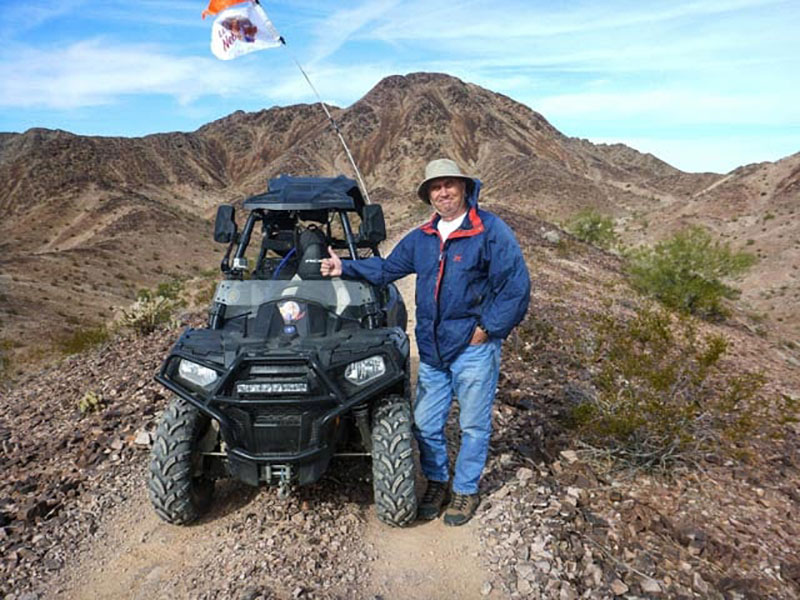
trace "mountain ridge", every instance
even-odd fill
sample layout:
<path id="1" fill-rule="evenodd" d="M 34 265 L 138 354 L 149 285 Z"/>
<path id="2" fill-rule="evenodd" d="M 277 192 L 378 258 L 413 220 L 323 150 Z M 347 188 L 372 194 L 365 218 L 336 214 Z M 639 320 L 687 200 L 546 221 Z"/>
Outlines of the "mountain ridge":
<path id="1" fill-rule="evenodd" d="M 619 144 L 599 145 L 559 133 L 543 116 L 509 98 L 448 76 L 416 74 L 387 78 L 351 107 L 331 108 L 361 166 L 373 199 L 382 203 L 394 239 L 430 214 L 414 193 L 426 160 L 443 155 L 457 158 L 466 171 L 485 180 L 481 201 L 514 228 L 532 275 L 531 310 L 503 347 L 504 361 L 493 412 L 492 450 L 482 484 L 482 504 L 470 530 L 481 538 L 468 547 L 435 525 L 372 534 L 402 544 L 398 551 L 375 554 L 370 542 L 371 485 L 344 469 L 281 502 L 270 492 L 219 485 L 221 499 L 207 520 L 183 531 L 156 521 L 143 484 L 149 447 L 168 394 L 151 377 L 178 331 L 162 329 L 144 337 L 119 337 L 41 369 L 35 364 L 64 336 L 107 321 L 141 289 L 217 267 L 223 248 L 212 243 L 210 222 L 215 206 L 263 190 L 271 176 L 351 174 L 346 159 L 319 106 L 303 105 L 228 115 L 193 132 L 126 138 L 90 138 L 42 129 L 0 137 L 0 350 L 11 345 L 19 364 L 38 369 L 10 382 L 0 379 L 0 437 L 5 478 L 0 483 L 0 594 L 80 597 L 87 594 L 131 597 L 151 593 L 181 597 L 343 597 L 388 595 L 424 579 L 440 591 L 461 574 L 448 565 L 465 552 L 482 562 L 473 591 L 487 597 L 750 597 L 795 598 L 800 587 L 798 552 L 798 425 L 776 407 L 798 402 L 800 385 L 795 303 L 800 232 L 797 219 L 800 153 L 773 163 L 746 165 L 727 174 L 684 173 L 653 156 Z M 736 248 L 757 251 L 761 262 L 739 283 L 745 294 L 726 322 L 694 322 L 699 340 L 727 339 L 720 378 L 764 375 L 762 419 L 780 425 L 786 437 L 774 438 L 756 430 L 739 441 L 742 454 L 729 460 L 712 446 L 665 476 L 640 469 L 609 471 L 609 454 L 564 427 L 575 407 L 596 395 L 598 322 L 623 322 L 644 305 L 625 282 L 623 257 L 576 241 L 556 224 L 587 207 L 613 216 L 626 244 L 651 243 L 686 225 L 702 224 Z M 445 577 L 405 570 L 393 557 L 422 545 Z M 182 326 L 202 327 L 204 314 L 187 312 L 176 316 Z M 96 399 L 96 410 L 83 411 L 87 397 Z M 416 586 L 411 593 L 424 598 L 428 588 Z M 378 586 L 373 578 L 387 574 L 393 578 Z"/>
<path id="2" fill-rule="evenodd" d="M 130 303 L 137 289 L 216 266 L 219 252 L 210 241 L 210 223 L 215 207 L 264 190 L 268 179 L 283 173 L 298 175 L 352 175 L 348 160 L 319 105 L 299 104 L 247 113 L 239 110 L 190 132 L 159 133 L 137 138 L 79 136 L 68 132 L 38 128 L 0 136 L 0 266 L 2 338 L 52 344 L 54 337 L 109 320 L 113 308 Z M 447 75 L 432 73 L 387 76 L 349 108 L 330 107 L 361 169 L 373 200 L 382 202 L 391 231 L 423 219 L 428 209 L 414 195 L 422 166 L 434 156 L 449 156 L 459 161 L 466 172 L 483 179 L 482 204 L 488 207 L 512 207 L 516 212 L 558 223 L 584 208 L 614 215 L 624 238 L 631 243 L 651 242 L 688 223 L 707 225 L 739 247 L 759 250 L 771 272 L 746 279 L 745 299 L 761 312 L 773 310 L 758 288 L 764 280 L 795 295 L 799 282 L 781 265 L 795 258 L 794 236 L 800 240 L 800 228 L 790 208 L 800 189 L 800 152 L 775 163 L 742 166 L 728 174 L 684 173 L 656 157 L 619 144 L 596 144 L 560 133 L 544 116 L 509 97 Z M 773 309 L 793 336 L 800 333 L 796 311 L 785 303 Z M 768 211 L 774 197 L 788 220 L 773 237 L 778 218 L 762 223 L 757 213 Z"/>

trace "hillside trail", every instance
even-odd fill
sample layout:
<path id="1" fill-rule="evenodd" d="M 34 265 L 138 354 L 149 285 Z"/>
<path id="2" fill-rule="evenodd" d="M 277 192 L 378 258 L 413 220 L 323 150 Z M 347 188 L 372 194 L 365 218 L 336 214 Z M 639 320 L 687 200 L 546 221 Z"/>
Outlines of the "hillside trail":
<path id="1" fill-rule="evenodd" d="M 367 537 L 377 550 L 380 558 L 373 564 L 373 583 L 377 585 L 379 595 L 387 599 L 398 597 L 414 600 L 480 598 L 482 585 L 488 578 L 478 556 L 480 546 L 474 521 L 462 527 L 446 527 L 441 518 L 431 522 L 417 522 L 408 528 L 388 530 L 370 511 L 367 526 Z M 397 282 L 398 287 L 407 304 L 409 315 L 407 327 L 411 344 L 412 382 L 416 381 L 419 359 L 414 332 L 415 323 L 415 276 L 409 276 Z M 418 489 L 420 493 L 424 488 L 423 481 L 418 481 Z"/>
<path id="2" fill-rule="evenodd" d="M 722 185 L 728 181 L 734 178 L 734 173 L 732 172 L 727 175 L 719 179 L 705 188 L 693 194 L 692 198 L 697 198 L 709 192 Z"/>
<path id="3" fill-rule="evenodd" d="M 380 595 L 387 599 L 401 596 L 410 600 L 449 599 L 465 599 L 480 598 L 482 585 L 488 579 L 478 557 L 480 545 L 474 522 L 460 527 L 446 527 L 441 519 L 426 523 L 418 522 L 407 528 L 387 530 L 376 518 L 374 512 L 370 512 L 367 524 L 367 537 L 377 550 L 380 557 L 373 566 L 373 582 L 380 591 Z M 416 275 L 410 275 L 398 281 L 397 286 L 406 304 L 408 312 L 407 330 L 411 347 L 412 395 L 417 377 L 419 358 L 415 335 L 415 293 Z M 418 494 L 424 490 L 424 480 L 418 472 Z M 390 241 L 392 248 L 408 231 Z"/>
<path id="4" fill-rule="evenodd" d="M 271 490 L 255 490 L 235 484 L 218 486 L 212 513 L 197 524 L 187 527 L 172 526 L 161 521 L 151 508 L 144 485 L 145 469 L 139 469 L 142 483 L 131 496 L 123 499 L 104 519 L 98 531 L 66 567 L 55 590 L 58 597 L 80 600 L 101 598 L 142 599 L 161 597 L 167 588 L 174 597 L 193 597 L 204 591 L 193 575 L 206 569 L 224 569 L 225 553 L 239 547 L 232 541 L 242 511 L 256 512 L 262 506 L 277 502 Z M 497 598 L 495 589 L 487 596 L 481 594 L 482 587 L 489 578 L 479 559 L 480 546 L 476 521 L 461 527 L 445 527 L 441 519 L 431 522 L 417 522 L 406 528 L 389 528 L 378 520 L 370 503 L 359 508 L 361 541 L 356 545 L 370 550 L 369 577 L 359 597 L 407 600 Z M 397 283 L 407 304 L 412 353 L 412 384 L 415 380 L 419 360 L 414 335 L 415 318 L 414 294 L 415 276 L 409 276 Z M 423 481 L 418 474 L 418 494 L 422 493 Z M 253 548 L 240 548 L 242 552 L 256 554 Z M 246 590 L 249 582 L 244 578 L 240 589 Z"/>

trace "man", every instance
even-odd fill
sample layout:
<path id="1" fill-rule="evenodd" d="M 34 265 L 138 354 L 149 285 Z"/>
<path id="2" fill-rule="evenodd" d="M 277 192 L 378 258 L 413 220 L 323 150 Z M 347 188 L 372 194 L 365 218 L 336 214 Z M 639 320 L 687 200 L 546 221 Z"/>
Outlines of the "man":
<path id="1" fill-rule="evenodd" d="M 458 399 L 461 441 L 452 482 L 452 497 L 443 521 L 448 525 L 463 525 L 473 516 L 478 505 L 478 483 L 487 458 L 491 429 L 491 411 L 498 379 L 502 341 L 524 316 L 529 303 L 530 279 L 518 244 L 510 228 L 497 216 L 478 208 L 477 203 L 481 182 L 464 175 L 453 160 L 437 158 L 428 164 L 417 194 L 436 211 L 430 221 L 406 235 L 387 257 L 343 261 L 329 249 L 330 257 L 321 262 L 322 275 L 365 279 L 376 285 L 383 285 L 409 274 L 416 273 L 416 335 L 420 358 L 416 398 L 414 406 L 414 433 L 419 444 L 421 468 L 429 483 L 418 510 L 419 519 L 432 520 L 438 517 L 450 494 L 450 472 L 445 430 L 454 392 Z"/>

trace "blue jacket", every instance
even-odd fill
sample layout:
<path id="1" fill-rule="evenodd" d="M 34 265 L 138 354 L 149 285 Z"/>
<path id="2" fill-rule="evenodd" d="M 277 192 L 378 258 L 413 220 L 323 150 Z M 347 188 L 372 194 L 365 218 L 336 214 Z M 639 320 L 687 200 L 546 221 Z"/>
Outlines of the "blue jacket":
<path id="1" fill-rule="evenodd" d="M 530 300 L 530 278 L 519 246 L 511 229 L 496 215 L 478 208 L 477 201 L 481 185 L 480 181 L 474 180 L 474 189 L 467 199 L 468 214 L 461 226 L 442 244 L 437 227 L 439 216 L 435 214 L 430 221 L 406 235 L 386 258 L 374 257 L 362 260 L 347 260 L 342 263 L 343 277 L 365 279 L 376 285 L 384 285 L 411 273 L 416 273 L 416 336 L 421 361 L 439 368 L 448 367 L 468 345 L 478 324 L 493 338 L 504 339 L 525 315 Z"/>

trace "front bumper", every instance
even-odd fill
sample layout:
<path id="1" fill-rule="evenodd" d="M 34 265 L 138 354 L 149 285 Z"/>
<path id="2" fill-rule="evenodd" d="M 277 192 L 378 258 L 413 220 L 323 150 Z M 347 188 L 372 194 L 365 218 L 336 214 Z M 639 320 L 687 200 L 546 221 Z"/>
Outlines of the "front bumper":
<path id="1" fill-rule="evenodd" d="M 270 466 L 289 466 L 300 485 L 316 481 L 324 472 L 336 449 L 342 417 L 354 407 L 382 395 L 404 383 L 408 343 L 398 345 L 396 337 L 388 336 L 379 344 L 371 344 L 357 350 L 341 348 L 328 352 L 308 348 L 288 350 L 251 350 L 241 352 L 226 369 L 178 343 L 165 362 L 155 380 L 218 422 L 221 437 L 225 444 L 229 470 L 232 476 L 253 485 L 269 480 Z M 238 394 L 237 383 L 248 381 L 266 381 L 264 376 L 252 377 L 253 367 L 274 372 L 279 379 L 286 381 L 286 373 L 308 384 L 308 393 L 264 395 Z M 344 381 L 342 375 L 348 363 L 377 354 L 383 355 L 387 372 L 374 381 L 362 386 L 353 386 Z M 190 385 L 178 376 L 178 364 L 182 358 L 215 370 L 221 375 L 209 390 Z"/>

